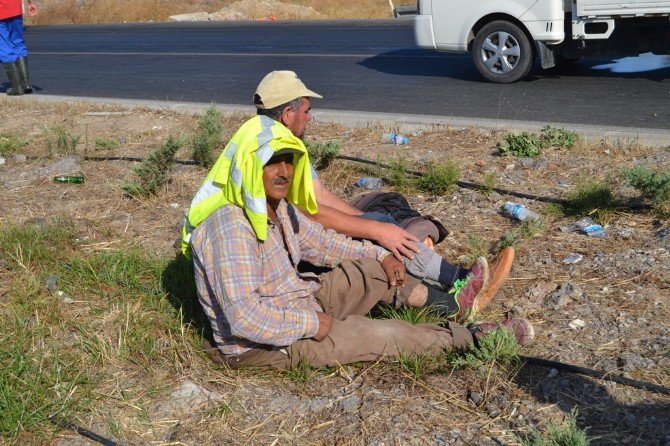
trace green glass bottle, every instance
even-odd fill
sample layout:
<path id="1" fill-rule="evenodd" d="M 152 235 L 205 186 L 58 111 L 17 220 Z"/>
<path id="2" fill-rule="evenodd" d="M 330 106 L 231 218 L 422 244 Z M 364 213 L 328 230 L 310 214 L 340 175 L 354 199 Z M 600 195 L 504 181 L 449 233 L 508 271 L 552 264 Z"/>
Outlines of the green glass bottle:
<path id="1" fill-rule="evenodd" d="M 59 183 L 72 183 L 79 184 L 84 182 L 84 176 L 82 175 L 60 175 L 55 177 L 54 177 L 53 181 Z"/>

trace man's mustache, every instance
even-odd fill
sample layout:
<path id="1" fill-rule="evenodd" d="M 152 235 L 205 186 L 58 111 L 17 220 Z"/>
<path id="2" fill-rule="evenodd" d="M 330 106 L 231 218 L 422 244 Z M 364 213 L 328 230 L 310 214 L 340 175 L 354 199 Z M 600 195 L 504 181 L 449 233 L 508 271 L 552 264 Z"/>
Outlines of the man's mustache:
<path id="1" fill-rule="evenodd" d="M 285 177 L 278 177 L 274 179 L 273 179 L 271 183 L 274 185 L 282 186 L 288 184 L 290 181 L 290 179 Z"/>

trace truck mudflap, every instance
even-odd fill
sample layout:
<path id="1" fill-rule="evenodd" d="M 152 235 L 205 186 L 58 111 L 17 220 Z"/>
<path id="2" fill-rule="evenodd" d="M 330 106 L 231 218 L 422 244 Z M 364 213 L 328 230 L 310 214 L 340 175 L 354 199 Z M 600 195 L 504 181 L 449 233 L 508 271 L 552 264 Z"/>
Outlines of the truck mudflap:
<path id="1" fill-rule="evenodd" d="M 434 35 L 432 15 L 416 15 L 414 18 L 414 27 L 415 43 L 419 48 L 430 49 L 437 49 Z"/>

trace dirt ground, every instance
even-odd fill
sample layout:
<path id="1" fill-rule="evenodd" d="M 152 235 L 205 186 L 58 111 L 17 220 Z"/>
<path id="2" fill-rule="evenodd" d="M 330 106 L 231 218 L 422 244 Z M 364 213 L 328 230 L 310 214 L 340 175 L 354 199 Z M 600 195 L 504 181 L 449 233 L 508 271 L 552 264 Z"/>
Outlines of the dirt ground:
<path id="1" fill-rule="evenodd" d="M 106 423 L 94 417 L 85 420 L 89 428 L 130 445 L 224 444 L 281 445 L 519 445 L 518 434 L 551 421 L 561 422 L 574 405 L 580 410 L 579 425 L 598 437 L 593 444 L 670 445 L 670 397 L 602 380 L 531 366 L 510 370 L 499 367 L 431 374 L 416 381 L 400 368 L 368 366 L 345 367 L 315 376 L 303 383 L 267 374 L 221 372 L 218 376 L 169 376 L 169 385 L 177 390 L 188 382 L 233 402 L 232 411 L 224 416 L 203 417 L 202 411 L 167 409 L 174 406 L 174 395 L 156 394 L 150 413 L 152 428 L 137 429 L 131 414 L 114 414 L 124 421 L 115 436 Z M 561 361 L 670 387 L 670 224 L 647 210 L 624 209 L 611 215 L 606 225 L 607 239 L 597 239 L 558 229 L 579 218 L 548 213 L 544 203 L 495 193 L 488 196 L 464 187 L 442 196 L 412 192 L 407 195 L 414 208 L 439 218 L 452 234 L 435 249 L 452 262 L 471 253 L 473 237 L 481 239 L 486 250 L 492 252 L 503 235 L 519 226 L 499 211 L 505 201 L 518 201 L 543 214 L 544 226 L 536 236 L 516 244 L 517 258 L 510 277 L 482 318 L 495 320 L 510 312 L 530 318 L 536 329 L 536 340 L 522 352 L 526 355 Z M 23 97 L 17 100 L 0 99 L 0 133 L 24 135 L 29 144 L 17 154 L 7 156 L 0 168 L 0 184 L 4 189 L 0 203 L 0 221 L 6 223 L 65 216 L 75 221 L 81 238 L 94 249 L 111 249 L 133 240 L 160 257 L 174 258 L 183 215 L 206 172 L 193 164 L 176 163 L 170 182 L 158 196 L 145 200 L 127 198 L 120 186 L 134 179 L 133 160 L 94 160 L 98 157 L 147 157 L 171 134 L 182 137 L 196 128 L 198 117 L 170 112 L 79 103 L 40 104 Z M 427 162 L 453 160 L 462 168 L 462 179 L 482 183 L 485 173 L 494 173 L 497 187 L 559 199 L 583 180 L 611 176 L 622 166 L 645 165 L 670 170 L 670 148 L 646 148 L 627 141 L 603 141 L 581 145 L 571 150 L 546 150 L 535 160 L 496 156 L 496 143 L 502 140 L 502 133 L 465 128 L 444 128 L 408 133 L 409 145 L 387 145 L 379 136 L 388 129 L 373 125 L 350 129 L 326 122 L 312 122 L 307 132 L 309 141 L 339 140 L 342 154 L 386 162 L 400 156 L 416 169 L 422 169 Z M 56 184 L 53 176 L 72 172 L 49 170 L 60 157 L 47 157 L 45 148 L 57 125 L 79 137 L 76 166 L 68 168 L 85 174 L 84 184 Z M 339 160 L 319 175 L 337 192 L 349 198 L 362 191 L 352 185 L 358 177 L 376 173 L 363 170 L 363 165 Z M 64 430 L 52 444 L 63 445 L 95 444 Z M 225 115 L 224 141 L 248 116 Z M 561 262 L 570 253 L 582 254 L 584 260 L 573 265 Z M 617 184 L 616 194 L 636 200 L 635 192 Z M 117 149 L 96 148 L 96 141 L 118 141 Z M 192 158 L 186 146 L 177 155 L 182 162 Z"/>

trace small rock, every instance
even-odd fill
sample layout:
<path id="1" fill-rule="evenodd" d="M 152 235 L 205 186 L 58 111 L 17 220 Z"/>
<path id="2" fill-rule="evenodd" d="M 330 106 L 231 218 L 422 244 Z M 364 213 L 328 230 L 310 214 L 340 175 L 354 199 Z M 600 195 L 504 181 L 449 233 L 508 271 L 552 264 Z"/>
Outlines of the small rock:
<path id="1" fill-rule="evenodd" d="M 555 163 L 551 162 L 547 164 L 547 169 L 553 171 L 555 171 L 559 169 L 559 165 Z"/>
<path id="2" fill-rule="evenodd" d="M 172 203 L 171 205 L 170 203 L 170 207 L 175 208 L 173 209 L 177 209 L 179 208 L 179 204 L 177 203 Z"/>
<path id="3" fill-rule="evenodd" d="M 482 160 L 477 160 L 475 163 L 476 166 L 480 167 L 484 167 L 486 166 L 486 162 Z"/>
<path id="4" fill-rule="evenodd" d="M 524 157 L 526 158 L 521 158 L 520 162 L 523 168 L 530 168 L 534 166 L 535 164 L 534 160 L 532 158 Z"/>
<path id="5" fill-rule="evenodd" d="M 516 165 L 514 164 L 509 164 L 505 166 L 505 170 L 510 171 L 514 169 L 515 169 Z"/>
<path id="6" fill-rule="evenodd" d="M 13 162 L 17 164 L 22 164 L 26 162 L 27 160 L 27 158 L 25 154 L 15 154 L 13 157 Z"/>
<path id="7" fill-rule="evenodd" d="M 523 319 L 525 316 L 525 311 L 521 306 L 515 305 L 509 310 L 508 315 L 509 318 L 518 319 Z"/>
<path id="8" fill-rule="evenodd" d="M 480 393 L 471 391 L 469 395 L 468 400 L 476 406 L 480 405 L 483 400 L 483 396 Z"/>
<path id="9" fill-rule="evenodd" d="M 580 319 L 576 319 L 574 320 L 568 324 L 571 329 L 576 330 L 576 329 L 585 327 L 586 323 L 582 320 Z"/>
<path id="10" fill-rule="evenodd" d="M 6 163 L 6 159 L 4 157 L 0 157 L 0 165 L 4 165 Z"/>

